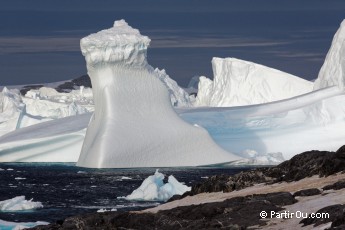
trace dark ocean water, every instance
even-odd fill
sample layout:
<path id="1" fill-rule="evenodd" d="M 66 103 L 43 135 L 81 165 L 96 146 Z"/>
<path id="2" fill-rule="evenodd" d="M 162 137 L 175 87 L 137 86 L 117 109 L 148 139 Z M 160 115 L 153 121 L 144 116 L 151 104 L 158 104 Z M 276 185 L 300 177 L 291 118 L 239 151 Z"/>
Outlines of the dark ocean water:
<path id="1" fill-rule="evenodd" d="M 115 208 L 119 211 L 138 210 L 157 205 L 160 202 L 135 202 L 116 198 L 119 197 L 129 195 L 132 191 L 140 186 L 143 180 L 154 173 L 157 168 L 125 169 L 89 169 L 77 167 L 73 164 L 11 163 L 0 163 L 0 180 L 0 201 L 13 198 L 19 196 L 25 195 L 27 200 L 31 199 L 42 202 L 44 208 L 27 211 L 5 212 L 0 212 L 0 220 L 16 222 L 29 222 L 42 221 L 53 222 L 78 214 L 94 212 L 102 208 L 110 209 Z M 195 183 L 202 181 L 207 176 L 222 174 L 233 174 L 250 169 L 241 167 L 233 168 L 162 168 L 158 170 L 167 176 L 173 175 L 180 181 L 190 186 Z M 122 177 L 128 177 L 132 179 L 125 179 Z"/>

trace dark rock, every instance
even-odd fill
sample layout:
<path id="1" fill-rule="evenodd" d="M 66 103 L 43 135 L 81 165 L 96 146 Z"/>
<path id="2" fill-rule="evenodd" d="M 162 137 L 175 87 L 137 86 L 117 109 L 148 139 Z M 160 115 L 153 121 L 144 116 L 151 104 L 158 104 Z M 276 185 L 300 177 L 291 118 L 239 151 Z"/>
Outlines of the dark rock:
<path id="1" fill-rule="evenodd" d="M 70 82 L 66 82 L 62 84 L 61 84 L 55 88 L 58 92 L 70 92 L 70 91 L 75 89 L 74 84 L 75 83 Z"/>
<path id="2" fill-rule="evenodd" d="M 312 189 L 306 189 L 298 191 L 293 194 L 294 197 L 299 196 L 312 196 L 321 194 L 321 191 L 319 189 L 315 188 L 310 188 Z"/>
<path id="3" fill-rule="evenodd" d="M 59 92 L 69 92 L 77 87 L 82 86 L 92 88 L 91 80 L 90 79 L 88 75 L 84 75 L 80 77 L 79 77 L 67 82 L 65 82 L 56 87 L 56 90 Z"/>
<path id="4" fill-rule="evenodd" d="M 85 87 L 92 88 L 92 84 L 89 76 L 87 75 L 82 75 L 82 76 L 72 80 L 73 83 L 77 86 L 83 86 Z"/>
<path id="5" fill-rule="evenodd" d="M 329 185 L 326 186 L 321 189 L 325 190 L 332 190 L 330 189 L 337 190 L 344 189 L 345 187 L 345 180 L 341 180 L 333 184 Z"/>
<path id="6" fill-rule="evenodd" d="M 182 195 L 176 195 L 172 196 L 169 200 L 166 201 L 169 202 L 181 199 Z"/>
<path id="7" fill-rule="evenodd" d="M 273 204 L 278 206 L 282 206 L 289 205 L 296 203 L 297 201 L 291 193 L 287 192 L 275 192 L 277 193 L 261 194 L 256 194 L 247 196 L 247 197 L 251 197 L 252 199 L 259 200 L 264 200 L 268 201 Z"/>
<path id="8" fill-rule="evenodd" d="M 336 204 L 338 205 L 333 205 L 325 207 L 317 211 L 315 214 L 318 215 L 317 218 L 310 215 L 306 218 L 301 221 L 300 220 L 300 224 L 303 224 L 303 226 L 312 225 L 315 227 L 319 225 L 331 222 L 333 226 L 333 222 L 338 221 L 335 223 L 340 225 L 342 224 L 341 219 L 344 215 L 345 209 L 345 205 Z M 329 214 L 327 215 L 324 214 Z"/>
<path id="9" fill-rule="evenodd" d="M 241 172 L 233 176 L 221 175 L 213 176 L 207 179 L 202 183 L 197 184 L 192 186 L 191 195 L 193 195 L 205 192 L 219 192 L 221 191 L 226 192 L 230 192 L 235 190 L 239 190 L 253 185 L 258 183 L 262 183 L 267 182 L 272 180 L 272 178 L 266 176 L 262 171 L 258 170 L 250 170 L 252 171 Z"/>
<path id="10" fill-rule="evenodd" d="M 42 85 L 27 85 L 29 86 L 24 86 L 20 91 L 21 95 L 24 96 L 25 96 L 26 93 L 32 89 L 38 89 L 44 86 Z"/>
<path id="11" fill-rule="evenodd" d="M 331 229 L 345 229 L 345 214 L 344 209 L 342 215 L 341 213 L 338 215 L 337 216 L 333 221 L 331 227 Z"/>

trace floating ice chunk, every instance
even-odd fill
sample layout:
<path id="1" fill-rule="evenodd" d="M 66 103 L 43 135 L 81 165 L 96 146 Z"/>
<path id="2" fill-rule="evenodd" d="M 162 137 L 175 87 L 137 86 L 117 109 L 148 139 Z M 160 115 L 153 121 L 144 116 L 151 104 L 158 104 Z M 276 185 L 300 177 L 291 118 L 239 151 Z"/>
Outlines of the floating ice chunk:
<path id="1" fill-rule="evenodd" d="M 134 200 L 157 201 L 166 201 L 174 195 L 181 195 L 186 192 L 191 190 L 191 188 L 177 181 L 176 178 L 171 175 L 168 179 L 168 183 L 164 184 L 163 180 L 165 176 L 157 170 L 154 175 L 150 176 L 144 180 L 140 187 L 133 192 L 124 199 L 130 200 Z"/>
<path id="2" fill-rule="evenodd" d="M 16 176 L 15 180 L 25 180 L 27 178 L 17 177 Z"/>
<path id="3" fill-rule="evenodd" d="M 122 175 L 121 180 L 132 180 L 132 178 L 131 177 L 123 176 Z"/>
<path id="4" fill-rule="evenodd" d="M 0 201 L 0 210 L 3 211 L 13 211 L 28 210 L 32 209 L 43 208 L 43 206 L 41 202 L 33 202 L 31 198 L 31 200 L 25 200 L 25 196 L 17 196 L 17 197 L 10 199 L 2 201 Z"/>
<path id="5" fill-rule="evenodd" d="M 3 230 L 19 230 L 23 229 L 30 228 L 40 225 L 47 225 L 50 223 L 41 221 L 33 222 L 12 222 L 1 220 L 0 221 L 0 229 Z"/>
<path id="6" fill-rule="evenodd" d="M 114 212 L 118 210 L 114 208 L 112 209 L 102 209 L 104 208 L 97 210 L 98 213 L 109 212 Z"/>

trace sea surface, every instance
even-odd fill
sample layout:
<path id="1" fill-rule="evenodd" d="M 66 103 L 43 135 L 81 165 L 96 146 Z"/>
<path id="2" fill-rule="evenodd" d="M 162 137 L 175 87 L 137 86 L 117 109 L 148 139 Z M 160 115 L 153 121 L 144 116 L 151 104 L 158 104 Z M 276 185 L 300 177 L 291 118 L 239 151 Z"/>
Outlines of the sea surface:
<path id="1" fill-rule="evenodd" d="M 139 210 L 158 205 L 163 202 L 151 201 L 129 201 L 117 198 L 128 195 L 135 189 L 139 187 L 144 179 L 153 174 L 157 168 L 116 169 L 92 169 L 76 167 L 74 163 L 0 163 L 0 201 L 24 195 L 29 200 L 42 202 L 44 208 L 28 211 L 0 212 L 0 220 L 4 220 L 14 222 L 26 222 L 45 221 L 51 223 L 78 214 L 95 212 L 101 209 L 117 209 L 118 211 Z M 178 181 L 183 182 L 187 185 L 191 185 L 204 180 L 211 175 L 227 174 L 231 175 L 250 168 L 246 167 L 224 168 L 191 167 L 189 168 L 161 168 L 158 170 L 166 176 L 174 175 Z"/>

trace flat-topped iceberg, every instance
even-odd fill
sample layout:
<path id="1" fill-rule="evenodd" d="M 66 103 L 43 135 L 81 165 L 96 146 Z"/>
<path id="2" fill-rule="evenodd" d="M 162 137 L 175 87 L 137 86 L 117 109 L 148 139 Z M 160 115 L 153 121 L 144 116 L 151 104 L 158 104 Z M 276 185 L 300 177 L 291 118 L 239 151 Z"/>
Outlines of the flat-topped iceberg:
<path id="1" fill-rule="evenodd" d="M 188 124 L 177 115 L 172 106 L 167 88 L 153 73 L 153 68 L 147 64 L 146 53 L 150 40 L 128 25 L 124 20 L 114 22 L 114 27 L 88 36 L 81 40 L 81 50 L 86 59 L 88 72 L 92 82 L 95 107 L 95 111 L 88 127 L 84 142 L 78 162 L 78 166 L 99 168 L 116 167 L 120 168 L 133 167 L 193 166 L 215 164 L 238 160 L 239 157 L 223 150 L 214 142 L 205 129 Z"/>

